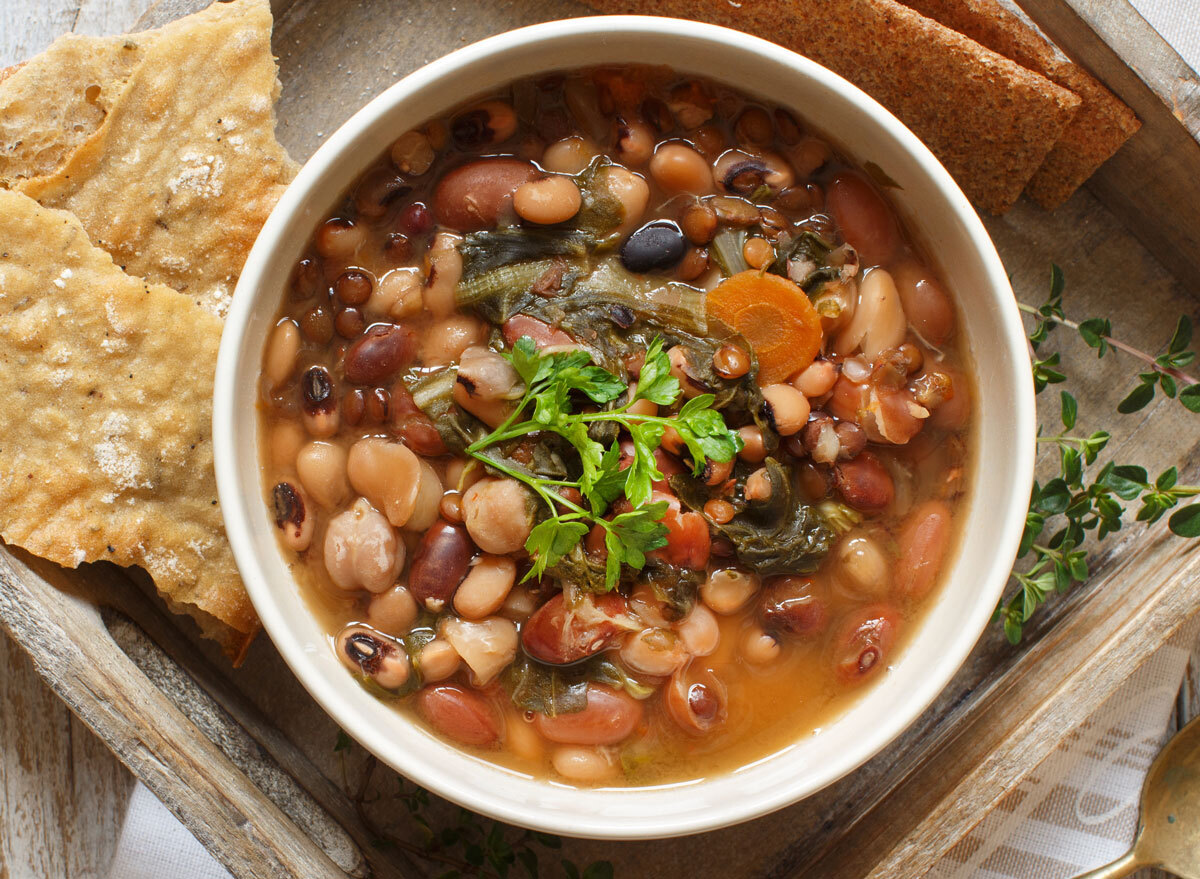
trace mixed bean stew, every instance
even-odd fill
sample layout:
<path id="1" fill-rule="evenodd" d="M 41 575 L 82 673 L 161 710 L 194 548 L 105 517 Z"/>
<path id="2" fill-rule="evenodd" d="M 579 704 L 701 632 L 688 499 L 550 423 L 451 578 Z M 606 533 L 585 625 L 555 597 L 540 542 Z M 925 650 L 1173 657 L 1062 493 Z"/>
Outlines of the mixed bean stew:
<path id="1" fill-rule="evenodd" d="M 705 776 L 746 764 L 813 732 L 886 670 L 933 593 L 954 541 L 968 462 L 971 390 L 953 300 L 874 179 L 789 111 L 665 68 L 627 66 L 574 71 L 521 82 L 398 136 L 320 225 L 296 267 L 264 353 L 260 385 L 264 493 L 302 593 L 329 628 L 331 648 L 358 683 L 447 739 L 518 771 L 571 784 L 651 784 Z"/>

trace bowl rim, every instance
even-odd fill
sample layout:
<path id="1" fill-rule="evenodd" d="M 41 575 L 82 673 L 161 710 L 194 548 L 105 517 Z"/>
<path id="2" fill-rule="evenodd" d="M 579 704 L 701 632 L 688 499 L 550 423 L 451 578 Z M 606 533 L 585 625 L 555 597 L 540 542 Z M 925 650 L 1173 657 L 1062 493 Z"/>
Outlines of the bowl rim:
<path id="1" fill-rule="evenodd" d="M 1017 355 L 1004 364 L 1017 406 L 1011 414 L 1014 435 L 1024 439 L 1013 452 L 1014 495 L 1024 496 L 1033 480 L 1035 421 L 1034 395 L 1020 315 L 1013 302 L 1008 277 L 985 227 L 956 183 L 924 144 L 893 115 L 860 89 L 808 58 L 760 38 L 715 25 L 658 16 L 589 16 L 536 24 L 498 34 L 456 50 L 417 69 L 383 91 L 355 113 L 321 144 L 280 198 L 255 241 L 234 292 L 222 336 L 214 381 L 213 420 L 214 464 L 226 532 L 250 598 L 277 650 L 305 689 L 343 730 L 398 772 L 443 797 L 479 813 L 514 824 L 563 835 L 622 840 L 659 838 L 710 831 L 765 815 L 827 787 L 880 753 L 921 715 L 955 675 L 987 625 L 1007 579 L 994 566 L 967 618 L 950 643 L 942 644 L 941 663 L 910 694 L 908 712 L 882 720 L 864 745 L 847 748 L 848 758 L 822 767 L 815 784 L 743 802 L 730 802 L 710 818 L 666 816 L 581 827 L 577 815 L 549 811 L 470 784 L 469 764 L 480 760 L 448 744 L 461 759 L 458 774 L 443 772 L 396 751 L 383 731 L 367 724 L 313 662 L 311 652 L 287 625 L 251 537 L 253 527 L 241 504 L 247 492 L 239 479 L 235 427 L 239 418 L 258 416 L 237 411 L 238 362 L 259 290 L 271 286 L 265 270 L 292 215 L 303 209 L 303 199 L 369 126 L 401 101 L 460 69 L 529 45 L 589 34 L 608 39 L 626 34 L 725 44 L 742 53 L 762 56 L 841 95 L 903 146 L 944 199 L 971 241 L 988 277 L 991 297 L 996 299 L 1004 349 Z M 1012 504 L 1006 519 L 995 523 L 996 559 L 1014 558 L 1026 517 L 1023 501 Z M 582 801 L 591 794 L 646 790 L 604 788 L 599 791 L 577 789 Z"/>

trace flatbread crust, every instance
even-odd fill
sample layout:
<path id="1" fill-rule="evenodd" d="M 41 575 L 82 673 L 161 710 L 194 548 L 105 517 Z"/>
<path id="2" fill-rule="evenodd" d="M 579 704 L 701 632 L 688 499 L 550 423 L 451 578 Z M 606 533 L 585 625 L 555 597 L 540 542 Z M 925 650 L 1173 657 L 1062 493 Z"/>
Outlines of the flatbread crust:
<path id="1" fill-rule="evenodd" d="M 63 164 L 71 153 L 98 130 L 144 54 L 144 40 L 123 36 L 100 38 L 67 34 L 56 40 L 48 49 L 23 64 L 0 71 L 0 186 L 10 187 L 25 179 L 50 174 Z"/>
<path id="2" fill-rule="evenodd" d="M 1062 55 L 1034 28 L 998 0 L 903 0 L 905 4 L 1072 91 L 1081 98 L 1081 106 L 1069 125 L 1026 187 L 1026 193 L 1044 208 L 1052 209 L 1060 205 L 1132 136 L 1140 129 L 1140 123 L 1133 111 L 1088 72 Z"/>
<path id="3" fill-rule="evenodd" d="M 721 24 L 755 34 L 806 55 L 858 85 L 892 111 L 930 147 L 977 206 L 999 214 L 1010 208 L 1065 130 L 1081 101 L 1066 89 L 893 0 L 750 0 L 733 4 L 725 0 L 585 0 L 601 11 L 669 15 Z"/>
<path id="4" fill-rule="evenodd" d="M 108 253 L 92 245 L 81 223 L 68 212 L 46 209 L 22 194 L 0 190 L 0 380 L 9 395 L 0 410 L 0 538 L 67 567 L 98 560 L 145 567 L 172 608 L 192 615 L 235 656 L 257 629 L 258 621 L 239 576 L 226 539 L 216 493 L 210 425 L 212 381 L 221 326 L 216 316 L 173 290 L 129 276 L 117 267 Z"/>
<path id="5" fill-rule="evenodd" d="M 48 207 L 67 209 L 79 217 L 93 242 L 109 252 L 125 271 L 185 293 L 222 317 L 254 238 L 297 167 L 275 139 L 274 103 L 280 90 L 270 44 L 272 21 L 268 0 L 235 0 L 221 3 L 155 31 L 145 43 L 145 54 L 101 126 L 51 174 L 17 183 L 16 188 Z"/>

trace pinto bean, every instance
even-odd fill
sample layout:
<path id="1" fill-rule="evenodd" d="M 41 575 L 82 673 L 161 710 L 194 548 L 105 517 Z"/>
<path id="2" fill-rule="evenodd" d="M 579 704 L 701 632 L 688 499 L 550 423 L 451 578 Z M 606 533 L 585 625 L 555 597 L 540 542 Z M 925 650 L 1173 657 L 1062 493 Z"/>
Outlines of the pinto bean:
<path id="1" fill-rule="evenodd" d="M 346 377 L 349 381 L 360 384 L 376 384 L 388 378 L 397 371 L 410 363 L 416 348 L 416 335 L 413 330 L 402 325 L 384 323 L 371 326 L 365 334 L 352 343 L 345 356 L 343 366 Z"/>
<path id="2" fill-rule="evenodd" d="M 333 442 L 313 441 L 306 444 L 296 456 L 296 469 L 302 483 L 310 495 L 323 507 L 330 509 L 340 506 L 351 491 L 346 471 L 347 457 L 346 450 Z"/>
<path id="3" fill-rule="evenodd" d="M 477 558 L 454 595 L 454 608 L 464 618 L 472 620 L 481 619 L 499 611 L 516 581 L 516 563 L 509 557 L 485 554 Z"/>
<path id="4" fill-rule="evenodd" d="M 673 141 L 660 145 L 649 162 L 650 174 L 662 189 L 669 194 L 686 193 L 697 195 L 704 195 L 710 193 L 714 187 L 712 170 L 706 158 L 685 142 Z"/>
<path id="5" fill-rule="evenodd" d="M 535 714 L 533 723 L 540 734 L 548 740 L 562 744 L 587 745 L 608 745 L 617 743 L 628 737 L 642 720 L 644 713 L 642 704 L 625 692 L 594 682 L 587 685 L 587 702 L 584 709 L 577 712 L 555 715 Z"/>
<path id="6" fill-rule="evenodd" d="M 865 512 L 875 512 L 883 509 L 892 503 L 895 493 L 894 481 L 888 470 L 872 452 L 864 452 L 853 459 L 838 463 L 834 468 L 835 484 L 844 501 L 853 508 Z"/>
<path id="7" fill-rule="evenodd" d="M 895 579 L 896 594 L 905 599 L 919 600 L 929 593 L 938 575 L 950 541 L 951 519 L 950 509 L 945 502 L 938 500 L 928 500 L 917 506 L 909 515 L 901 529 L 897 539 L 898 551 Z"/>
<path id="8" fill-rule="evenodd" d="M 465 528 L 440 519 L 427 529 L 413 558 L 409 574 L 408 587 L 419 603 L 436 612 L 442 610 L 452 599 L 455 591 L 466 575 L 474 548 Z"/>
<path id="9" fill-rule="evenodd" d="M 359 498 L 350 508 L 333 517 L 327 526 L 324 544 L 325 567 L 335 585 L 346 592 L 361 589 L 376 593 L 382 592 L 392 585 L 403 567 L 405 556 L 405 547 L 385 517 L 363 498 Z"/>
<path id="10" fill-rule="evenodd" d="M 427 257 L 428 264 L 427 281 L 422 291 L 422 301 L 435 318 L 442 319 L 451 316 L 456 309 L 455 292 L 462 275 L 462 258 L 457 248 L 460 237 L 450 232 L 440 231 L 434 238 Z"/>
<path id="11" fill-rule="evenodd" d="M 827 650 L 827 660 L 837 678 L 845 683 L 856 683 L 864 680 L 884 666 L 891 652 L 900 623 L 899 613 L 889 604 L 878 603 L 850 611 L 832 629 Z"/>
<path id="12" fill-rule="evenodd" d="M 422 473 L 421 462 L 413 452 L 402 444 L 375 437 L 366 437 L 353 444 L 347 458 L 346 468 L 351 486 L 385 514 L 391 524 L 397 527 L 404 527 L 412 516 L 422 489 Z"/>
<path id="13" fill-rule="evenodd" d="M 489 478 L 478 481 L 463 493 L 463 519 L 467 530 L 476 544 L 486 552 L 503 555 L 521 550 L 532 529 L 532 499 L 528 490 L 513 478 Z"/>
<path id="14" fill-rule="evenodd" d="M 612 593 L 581 599 L 593 603 L 595 607 L 582 613 L 570 611 L 561 592 L 557 593 L 538 609 L 522 627 L 521 638 L 525 650 L 533 659 L 552 664 L 569 664 L 595 654 L 613 644 L 624 629 L 616 618 L 624 616 L 628 609 L 626 601 L 620 594 Z"/>
<path id="15" fill-rule="evenodd" d="M 803 638 L 811 638 L 826 629 L 829 618 L 829 604 L 824 590 L 812 579 L 799 576 L 786 576 L 770 579 L 760 593 L 758 608 L 758 617 L 764 629 L 768 632 Z"/>
<path id="16" fill-rule="evenodd" d="M 439 222 L 445 226 L 461 232 L 474 231 L 495 227 L 504 213 L 511 208 L 513 193 L 520 184 L 533 180 L 539 175 L 536 169 L 530 162 L 512 158 L 493 157 L 473 160 L 446 173 L 438 183 L 433 198 L 433 211 Z"/>
<path id="17" fill-rule="evenodd" d="M 559 175 L 552 175 L 520 184 L 513 193 L 513 207 L 519 217 L 528 222 L 541 225 L 551 225 L 564 222 L 577 214 L 582 204 L 580 189 L 570 177 Z"/>
<path id="18" fill-rule="evenodd" d="M 858 252 L 865 267 L 888 263 L 901 244 L 901 234 L 896 220 L 889 205 L 873 186 L 860 173 L 845 171 L 835 176 L 826 191 L 826 205 L 847 240 Z"/>
<path id="19" fill-rule="evenodd" d="M 414 703 L 421 716 L 440 733 L 459 743 L 476 746 L 494 745 L 499 741 L 501 733 L 501 720 L 494 708 L 479 694 L 462 686 L 450 684 L 437 684 L 422 688 L 414 697 Z"/>
<path id="20" fill-rule="evenodd" d="M 418 615 L 416 602 L 411 593 L 404 585 L 396 585 L 372 596 L 367 608 L 367 622 L 377 629 L 391 635 L 398 637 L 402 636 L 410 631 Z"/>
<path id="21" fill-rule="evenodd" d="M 578 174 L 586 168 L 596 154 L 595 146 L 583 137 L 577 136 L 568 136 L 546 146 L 540 165 L 547 171 L 566 174 Z"/>

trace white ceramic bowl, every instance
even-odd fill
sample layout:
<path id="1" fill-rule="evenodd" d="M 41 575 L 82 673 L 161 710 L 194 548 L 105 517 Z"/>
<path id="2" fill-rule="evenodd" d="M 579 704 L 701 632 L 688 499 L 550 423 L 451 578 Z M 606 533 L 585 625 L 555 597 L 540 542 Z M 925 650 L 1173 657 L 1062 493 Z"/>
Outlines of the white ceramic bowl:
<path id="1" fill-rule="evenodd" d="M 283 196 L 257 239 L 237 286 L 222 341 L 215 382 L 214 438 L 218 484 L 229 539 L 255 607 L 277 648 L 309 692 L 349 734 L 407 778 L 468 808 L 514 824 L 570 835 L 620 839 L 653 838 L 707 830 L 752 818 L 796 801 L 835 781 L 879 752 L 927 707 L 963 662 L 997 605 L 1022 529 L 1033 470 L 1034 402 L 1023 331 L 1005 271 L 976 213 L 946 171 L 909 130 L 867 95 L 817 64 L 765 41 L 730 30 L 686 21 L 644 17 L 593 17 L 541 24 L 487 39 L 441 58 L 400 81 L 359 111 L 321 146 Z M 402 132 L 502 83 L 548 71 L 589 65 L 648 61 L 709 77 L 791 108 L 846 149 L 857 162 L 874 161 L 902 187 L 889 193 L 935 257 L 957 299 L 971 355 L 977 365 L 976 456 L 968 495 L 974 499 L 948 579 L 908 646 L 889 669 L 843 716 L 792 746 L 729 774 L 650 788 L 578 789 L 513 773 L 457 749 L 366 693 L 339 664 L 315 619 L 299 596 L 282 556 L 262 489 L 257 450 L 256 382 L 263 346 L 293 267 L 315 227 L 364 168 Z"/>

